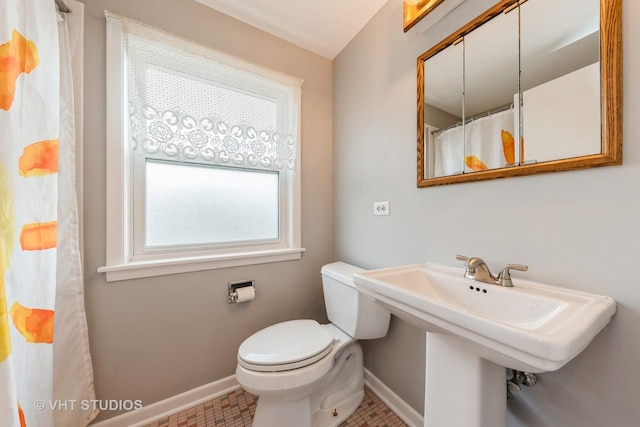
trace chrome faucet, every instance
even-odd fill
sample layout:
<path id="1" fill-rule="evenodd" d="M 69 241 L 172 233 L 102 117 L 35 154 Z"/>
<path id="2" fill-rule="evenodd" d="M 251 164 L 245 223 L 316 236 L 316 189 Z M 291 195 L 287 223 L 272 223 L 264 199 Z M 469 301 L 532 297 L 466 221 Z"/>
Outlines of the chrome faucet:
<path id="1" fill-rule="evenodd" d="M 496 278 L 490 271 L 485 261 L 477 257 L 468 257 L 457 254 L 456 259 L 461 261 L 465 261 L 466 270 L 464 276 L 469 279 L 486 283 L 507 287 L 513 287 L 513 283 L 511 279 L 510 270 L 527 271 L 529 266 L 517 264 L 508 264 L 503 267 Z"/>

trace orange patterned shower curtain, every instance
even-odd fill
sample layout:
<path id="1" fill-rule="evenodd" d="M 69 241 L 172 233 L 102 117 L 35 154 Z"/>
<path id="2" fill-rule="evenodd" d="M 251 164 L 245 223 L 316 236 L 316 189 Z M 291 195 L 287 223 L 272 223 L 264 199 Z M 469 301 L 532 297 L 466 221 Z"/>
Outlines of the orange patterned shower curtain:
<path id="1" fill-rule="evenodd" d="M 61 136 L 61 73 L 58 16 L 53 0 L 2 0 L 0 4 L 0 427 L 53 427 L 55 409 L 53 374 L 54 349 L 54 321 L 56 317 L 56 278 L 61 260 L 58 255 L 59 241 L 59 154 L 61 145 L 68 136 L 66 123 Z"/>

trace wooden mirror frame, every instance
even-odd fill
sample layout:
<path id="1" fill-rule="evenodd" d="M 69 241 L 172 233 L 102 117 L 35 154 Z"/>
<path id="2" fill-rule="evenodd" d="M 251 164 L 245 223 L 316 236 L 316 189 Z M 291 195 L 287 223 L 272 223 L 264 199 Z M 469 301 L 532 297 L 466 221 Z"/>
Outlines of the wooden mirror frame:
<path id="1" fill-rule="evenodd" d="M 417 58 L 417 187 L 424 187 L 546 173 L 622 164 L 622 0 L 600 0 L 600 70 L 601 92 L 601 153 L 577 157 L 468 173 L 431 178 L 425 178 L 424 125 L 424 62 L 453 43 L 513 5 L 520 0 L 503 0 Z"/>

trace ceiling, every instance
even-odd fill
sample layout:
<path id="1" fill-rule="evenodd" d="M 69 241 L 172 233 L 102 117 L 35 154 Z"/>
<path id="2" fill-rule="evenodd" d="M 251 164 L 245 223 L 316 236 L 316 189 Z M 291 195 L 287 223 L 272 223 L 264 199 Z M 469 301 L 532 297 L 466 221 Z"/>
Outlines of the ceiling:
<path id="1" fill-rule="evenodd" d="M 301 0 L 196 0 L 196 1 L 237 19 L 332 60 L 382 7 L 388 0 L 321 0 L 317 1 Z"/>

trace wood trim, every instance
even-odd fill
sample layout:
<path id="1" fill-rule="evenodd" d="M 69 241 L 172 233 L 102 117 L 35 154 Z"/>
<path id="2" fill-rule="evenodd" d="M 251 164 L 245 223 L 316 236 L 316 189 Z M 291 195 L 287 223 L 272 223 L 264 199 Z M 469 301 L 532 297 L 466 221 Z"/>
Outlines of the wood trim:
<path id="1" fill-rule="evenodd" d="M 404 31 L 405 33 L 415 25 L 428 14 L 445 0 L 437 0 L 429 6 L 411 21 L 405 21 L 403 16 Z M 403 0 L 403 14 L 406 7 L 407 7 L 405 2 Z"/>
<path id="2" fill-rule="evenodd" d="M 425 172 L 424 134 L 424 71 L 423 60 L 419 57 L 417 61 L 417 178 L 418 188 L 424 180 Z"/>
<path id="3" fill-rule="evenodd" d="M 601 70 L 601 118 L 603 155 L 610 159 L 611 164 L 617 165 L 622 163 L 622 93 L 622 0 L 600 0 L 600 4 Z"/>
<path id="4" fill-rule="evenodd" d="M 601 90 L 601 103 L 602 153 L 598 154 L 518 166 L 433 178 L 424 178 L 425 167 L 424 140 L 424 72 L 423 62 L 447 47 L 459 38 L 464 36 L 497 15 L 516 2 L 518 0 L 503 0 L 418 57 L 417 72 L 418 101 L 417 170 L 417 187 L 425 187 L 512 177 L 573 170 L 622 164 L 622 0 L 600 0 Z"/>

